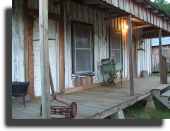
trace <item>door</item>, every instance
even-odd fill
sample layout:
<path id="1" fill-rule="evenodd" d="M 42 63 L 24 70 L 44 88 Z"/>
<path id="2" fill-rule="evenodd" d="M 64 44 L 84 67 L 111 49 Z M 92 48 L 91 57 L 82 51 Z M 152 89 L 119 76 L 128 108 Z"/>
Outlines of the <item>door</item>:
<path id="1" fill-rule="evenodd" d="M 116 63 L 121 63 L 123 66 L 123 61 L 122 46 L 122 30 L 111 28 L 109 28 L 109 37 L 110 53 L 110 57 L 114 58 L 113 57 L 116 59 Z M 117 74 L 119 79 L 121 78 L 121 75 L 119 71 Z"/>
<path id="2" fill-rule="evenodd" d="M 110 28 L 109 32 L 110 30 L 110 38 L 109 36 L 110 42 L 110 57 L 115 57 L 116 61 L 116 63 L 123 63 L 122 60 L 123 62 L 122 55 L 122 39 L 121 41 L 122 37 L 122 31 L 117 29 Z"/>
<path id="3" fill-rule="evenodd" d="M 48 35 L 49 41 L 48 39 L 49 49 L 49 59 L 51 71 L 54 88 L 54 91 L 57 92 L 58 92 L 57 79 L 57 57 L 56 53 L 57 39 L 56 41 L 57 35 L 57 22 L 53 20 L 49 20 L 48 23 Z M 35 96 L 41 96 L 41 80 L 40 63 L 40 51 L 39 34 L 39 20 L 36 16 L 36 18 L 34 18 L 33 38 L 34 41 L 33 42 L 34 61 L 34 84 Z M 50 91 L 51 93 L 51 90 Z"/>

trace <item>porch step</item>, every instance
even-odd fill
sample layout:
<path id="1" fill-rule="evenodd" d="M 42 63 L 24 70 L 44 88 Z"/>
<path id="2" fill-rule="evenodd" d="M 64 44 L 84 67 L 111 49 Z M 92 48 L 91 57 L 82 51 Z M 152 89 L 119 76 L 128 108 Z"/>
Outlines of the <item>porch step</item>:
<path id="1" fill-rule="evenodd" d="M 170 88 L 168 85 L 166 88 L 158 89 L 154 89 L 152 90 L 152 94 L 162 103 L 168 108 L 170 109 Z"/>
<path id="2" fill-rule="evenodd" d="M 170 95 L 170 90 L 166 91 L 165 93 L 161 94 L 161 97 L 169 97 Z"/>

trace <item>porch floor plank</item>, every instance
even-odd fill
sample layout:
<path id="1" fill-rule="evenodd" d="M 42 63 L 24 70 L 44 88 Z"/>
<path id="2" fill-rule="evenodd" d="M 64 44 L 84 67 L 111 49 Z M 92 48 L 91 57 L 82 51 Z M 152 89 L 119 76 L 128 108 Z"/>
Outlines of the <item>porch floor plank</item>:
<path id="1" fill-rule="evenodd" d="M 153 89 L 157 89 L 161 90 L 165 88 L 166 87 L 170 86 L 170 84 L 159 84 L 160 78 L 158 77 L 150 77 L 146 78 L 140 78 L 134 79 L 135 90 L 135 94 L 134 96 L 130 96 L 130 86 L 129 81 L 124 81 L 122 86 L 120 83 L 116 83 L 116 87 L 113 85 L 97 87 L 84 90 L 78 92 L 74 92 L 66 94 L 61 95 L 57 95 L 57 99 L 58 99 L 67 103 L 70 104 L 75 101 L 77 105 L 77 114 L 75 118 L 76 119 L 87 119 L 85 118 L 91 119 L 89 118 L 96 119 L 102 119 L 118 111 L 118 109 L 123 109 L 148 96 L 151 95 L 151 90 Z M 34 100 L 25 102 L 26 108 L 24 108 L 22 101 L 18 101 L 20 100 L 14 98 L 13 100 L 12 98 L 12 118 L 15 119 L 42 119 L 42 118 L 39 114 L 40 112 L 41 98 L 35 98 Z M 53 106 L 61 106 L 65 105 L 55 100 L 51 102 L 52 107 Z M 167 79 L 170 80 L 170 78 Z"/>

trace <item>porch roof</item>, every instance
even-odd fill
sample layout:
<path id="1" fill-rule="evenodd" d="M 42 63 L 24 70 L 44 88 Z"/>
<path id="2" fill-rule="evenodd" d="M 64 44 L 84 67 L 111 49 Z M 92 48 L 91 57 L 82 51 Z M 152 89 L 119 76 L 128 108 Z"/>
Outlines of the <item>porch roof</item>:
<path id="1" fill-rule="evenodd" d="M 72 0 L 72 1 L 81 3 L 82 4 L 92 7 L 110 14 L 110 17 L 105 19 L 106 20 L 112 19 L 115 18 L 126 18 L 127 13 L 128 14 L 132 14 L 132 22 L 136 23 L 136 28 L 133 29 L 143 28 L 143 32 L 144 32 L 143 38 L 158 38 L 158 29 L 162 28 L 162 36 L 165 37 L 170 36 L 170 15 L 165 12 L 152 2 L 149 0 L 132 0 L 128 1 L 124 0 L 82 0 Z"/>

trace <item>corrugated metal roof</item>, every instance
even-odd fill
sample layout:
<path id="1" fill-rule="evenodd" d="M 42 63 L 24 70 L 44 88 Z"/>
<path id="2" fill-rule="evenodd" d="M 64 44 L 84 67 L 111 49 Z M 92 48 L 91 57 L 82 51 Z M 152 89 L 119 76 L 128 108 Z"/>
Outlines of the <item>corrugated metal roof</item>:
<path id="1" fill-rule="evenodd" d="M 160 8 L 158 8 L 160 7 L 155 4 L 150 0 L 145 0 L 145 1 L 156 9 L 157 9 L 163 13 L 168 17 L 170 18 L 170 14 L 166 13 L 165 11 Z M 109 4 L 113 6 L 113 4 L 109 3 L 108 0 L 99 0 Z"/>

